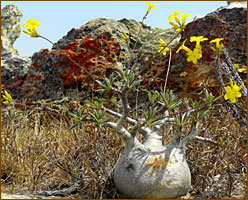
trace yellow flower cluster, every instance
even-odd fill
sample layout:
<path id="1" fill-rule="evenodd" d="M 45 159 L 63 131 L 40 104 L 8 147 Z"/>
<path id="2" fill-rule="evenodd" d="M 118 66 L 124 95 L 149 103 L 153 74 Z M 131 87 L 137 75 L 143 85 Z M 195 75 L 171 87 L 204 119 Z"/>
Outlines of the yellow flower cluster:
<path id="1" fill-rule="evenodd" d="M 177 53 L 182 49 L 186 51 L 188 56 L 187 61 L 190 62 L 192 61 L 195 64 L 198 62 L 196 61 L 202 57 L 202 48 L 200 44 L 200 42 L 207 40 L 209 39 L 202 36 L 193 36 L 190 38 L 190 42 L 196 42 L 196 46 L 194 50 L 193 51 L 189 49 L 189 48 L 185 46 L 186 39 L 183 43 L 178 49 L 176 52 Z M 222 38 L 216 38 L 218 39 L 211 40 L 210 43 L 216 43 L 216 50 L 215 48 L 211 46 L 211 47 L 216 53 L 220 54 L 222 50 L 222 43 L 220 46 L 220 41 L 224 39 Z"/>
<path id="2" fill-rule="evenodd" d="M 6 105 L 8 105 L 13 104 L 13 100 L 10 94 L 5 90 L 4 91 L 5 95 L 3 95 L 3 99 L 6 101 L 2 102 Z"/>
<path id="3" fill-rule="evenodd" d="M 216 50 L 214 47 L 210 46 L 212 50 L 216 52 L 217 54 L 221 54 L 222 49 L 223 45 L 222 43 L 220 46 L 220 41 L 225 39 L 223 38 L 216 38 L 216 39 L 211 41 L 210 43 L 216 43 Z"/>
<path id="4" fill-rule="evenodd" d="M 122 36 L 123 40 L 121 40 L 125 43 L 129 43 L 129 38 L 125 32 L 125 35 L 121 34 L 120 35 Z"/>
<path id="5" fill-rule="evenodd" d="M 158 52 L 164 54 L 162 55 L 166 55 L 166 52 L 170 50 L 167 46 L 166 48 L 166 43 L 161 39 L 157 42 L 159 42 L 159 46 L 158 44 L 159 49 Z"/>
<path id="6" fill-rule="evenodd" d="M 26 23 L 20 27 L 26 27 L 27 29 L 27 31 L 23 30 L 23 32 L 31 36 L 32 37 L 39 37 L 39 33 L 38 35 L 36 28 L 39 27 L 40 27 L 40 21 L 36 21 L 36 20 L 31 18 L 30 20 L 26 21 Z"/>
<path id="7" fill-rule="evenodd" d="M 243 72 L 247 71 L 247 67 L 244 66 L 244 68 L 239 68 L 239 65 L 238 64 L 234 64 L 234 71 L 241 72 Z"/>
<path id="8" fill-rule="evenodd" d="M 190 39 L 191 42 L 196 42 L 196 46 L 193 51 L 189 49 L 189 48 L 185 46 L 185 43 L 187 39 L 186 39 L 176 52 L 177 54 L 181 49 L 182 51 L 182 49 L 186 51 L 188 56 L 187 61 L 189 62 L 193 62 L 195 64 L 198 62 L 196 61 L 202 57 L 202 52 L 200 44 L 200 42 L 207 40 L 209 39 L 202 37 L 204 36 L 192 36 Z"/>
<path id="9" fill-rule="evenodd" d="M 177 32 L 179 32 L 184 31 L 186 19 L 186 17 L 192 17 L 192 15 L 188 14 L 183 14 L 179 15 L 179 13 L 181 10 L 177 11 L 176 11 L 171 15 L 169 16 L 168 20 L 171 25 L 175 27 Z M 175 20 L 177 24 L 176 24 L 172 22 L 171 23 L 172 19 L 176 19 Z M 182 22 L 180 21 L 178 17 L 180 16 L 182 20 Z"/>

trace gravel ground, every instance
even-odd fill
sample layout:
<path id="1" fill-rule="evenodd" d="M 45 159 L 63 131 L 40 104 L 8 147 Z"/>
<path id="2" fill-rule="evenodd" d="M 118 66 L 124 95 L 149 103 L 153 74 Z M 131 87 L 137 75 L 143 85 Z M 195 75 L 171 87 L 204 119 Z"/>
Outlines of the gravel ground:
<path id="1" fill-rule="evenodd" d="M 39 196 L 25 195 L 13 194 L 5 193 L 1 193 L 1 199 L 62 199 L 64 198 L 60 198 L 56 196 L 48 196 L 50 197 Z"/>

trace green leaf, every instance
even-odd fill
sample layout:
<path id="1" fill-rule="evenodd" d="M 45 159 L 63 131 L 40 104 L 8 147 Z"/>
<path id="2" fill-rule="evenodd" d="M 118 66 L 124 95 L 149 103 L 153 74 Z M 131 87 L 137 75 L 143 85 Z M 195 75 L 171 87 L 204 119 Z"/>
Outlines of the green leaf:
<path id="1" fill-rule="evenodd" d="M 69 130 L 71 130 L 76 127 L 79 123 L 80 122 L 77 122 L 74 124 L 70 127 L 69 126 Z"/>
<path id="2" fill-rule="evenodd" d="M 177 102 L 177 96 L 173 94 L 173 91 L 171 90 L 167 90 L 165 94 L 161 93 L 160 94 L 160 95 L 162 99 L 162 103 L 163 103 L 167 106 L 168 110 L 176 109 L 176 107 L 178 107 L 182 102 L 182 100 L 178 100 Z"/>
<path id="3" fill-rule="evenodd" d="M 101 87 L 106 88 L 106 84 L 105 86 L 101 81 L 97 80 L 96 81 Z"/>
<path id="4" fill-rule="evenodd" d="M 69 112 L 68 114 L 72 117 L 75 118 L 79 117 L 78 116 L 74 114 Z"/>
<path id="5" fill-rule="evenodd" d="M 139 84 L 139 83 L 143 81 L 141 80 L 136 80 L 138 81 L 134 81 L 131 85 L 130 87 L 133 88 Z"/>
<path id="6" fill-rule="evenodd" d="M 228 140 L 228 136 L 224 136 L 224 137 L 220 142 L 221 146 L 222 145 Z"/>
<path id="7" fill-rule="evenodd" d="M 157 121 L 160 117 L 161 119 L 161 115 L 156 116 L 157 111 L 156 108 L 151 108 L 146 112 L 142 111 L 142 112 L 144 115 L 146 122 L 146 127 L 150 126 L 151 125 L 155 125 L 160 123 L 161 121 L 162 120 Z"/>

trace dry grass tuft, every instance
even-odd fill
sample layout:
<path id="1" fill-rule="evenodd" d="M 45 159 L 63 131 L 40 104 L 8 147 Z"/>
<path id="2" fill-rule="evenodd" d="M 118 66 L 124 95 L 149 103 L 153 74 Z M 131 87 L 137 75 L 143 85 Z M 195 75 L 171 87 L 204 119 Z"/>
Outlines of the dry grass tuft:
<path id="1" fill-rule="evenodd" d="M 122 139 L 110 129 L 103 129 L 99 130 L 93 123 L 85 122 L 83 130 L 77 127 L 70 131 L 68 129 L 72 125 L 67 116 L 59 115 L 55 116 L 50 113 L 45 113 L 38 110 L 21 111 L 16 109 L 6 110 L 2 116 L 1 145 L 1 159 L 2 167 L 1 171 L 2 191 L 9 192 L 21 192 L 26 193 L 39 194 L 51 191 L 59 191 L 61 196 L 65 196 L 68 198 L 125 198 L 115 189 L 112 178 L 112 171 L 117 160 L 124 147 Z M 202 125 L 202 131 L 198 135 L 211 138 L 219 143 L 218 145 L 194 141 L 189 144 L 188 148 L 187 157 L 192 175 L 192 183 L 194 194 L 189 198 L 246 198 L 246 192 L 247 182 L 246 178 L 247 168 L 247 137 L 246 133 L 240 131 L 239 125 L 227 110 L 223 107 L 218 107 L 209 113 Z M 67 189 L 77 182 L 76 189 L 70 191 L 70 195 L 61 193 Z M 171 138 L 171 131 L 165 134 L 165 143 L 169 142 Z M 225 143 L 220 143 L 226 139 Z"/>

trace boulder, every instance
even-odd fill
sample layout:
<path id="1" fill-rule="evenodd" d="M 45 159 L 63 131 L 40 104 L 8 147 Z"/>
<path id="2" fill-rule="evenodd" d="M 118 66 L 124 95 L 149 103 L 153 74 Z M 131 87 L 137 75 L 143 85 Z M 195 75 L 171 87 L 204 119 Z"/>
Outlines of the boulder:
<path id="1" fill-rule="evenodd" d="M 32 59 L 32 65 L 21 87 L 17 89 L 20 98 L 29 98 L 31 101 L 46 98 L 56 98 L 62 95 L 68 95 L 74 87 L 80 91 L 95 91 L 98 85 L 93 81 L 92 77 L 99 79 L 103 79 L 109 71 L 113 70 L 116 63 L 121 62 L 127 65 L 131 52 L 122 40 L 121 33 L 129 35 L 131 43 L 130 48 L 134 50 L 134 46 L 137 36 L 137 31 L 141 28 L 139 40 L 137 42 L 137 47 L 145 54 L 151 51 L 157 51 L 158 40 L 161 38 L 167 41 L 176 34 L 172 29 L 162 29 L 149 27 L 134 20 L 124 19 L 118 21 L 111 19 L 100 18 L 92 20 L 79 28 L 73 28 L 53 46 L 51 50 L 47 49 L 43 49 L 33 54 Z M 133 54 L 137 54 L 136 49 Z M 85 96 L 84 92 L 81 96 Z"/>
<path id="2" fill-rule="evenodd" d="M 4 89 L 11 90 L 11 93 L 14 98 L 18 98 L 18 94 L 16 94 L 16 89 L 22 86 L 25 78 L 26 77 L 31 65 L 31 57 L 25 56 L 19 56 L 17 49 L 14 49 L 13 45 L 16 40 L 20 35 L 21 31 L 20 25 L 20 21 L 23 15 L 18 9 L 16 5 L 10 4 L 1 9 L 1 83 Z"/>
<path id="3" fill-rule="evenodd" d="M 1 58 L 4 59 L 6 55 L 8 57 L 11 55 L 9 54 L 18 55 L 18 50 L 13 47 L 13 44 L 18 37 L 20 36 L 21 30 L 20 25 L 20 21 L 23 15 L 18 9 L 16 5 L 10 4 L 11 5 L 6 5 L 5 7 L 1 9 Z"/>
<path id="4" fill-rule="evenodd" d="M 1 76 L 2 84 L 7 88 L 14 88 L 22 85 L 22 83 L 27 75 L 28 72 L 31 65 L 31 57 L 25 56 L 10 55 L 12 56 L 5 59 L 1 59 Z"/>

